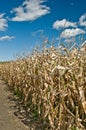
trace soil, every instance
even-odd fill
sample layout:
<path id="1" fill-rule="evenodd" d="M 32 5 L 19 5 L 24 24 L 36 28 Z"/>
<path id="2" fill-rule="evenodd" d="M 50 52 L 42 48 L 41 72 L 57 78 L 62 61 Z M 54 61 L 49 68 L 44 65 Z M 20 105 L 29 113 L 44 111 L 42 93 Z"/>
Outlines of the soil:
<path id="1" fill-rule="evenodd" d="M 8 88 L 4 81 L 1 79 L 0 80 L 0 130 L 36 130 L 36 128 L 32 120 L 31 122 L 31 119 L 27 118 L 26 118 L 25 114 L 25 110 L 21 107 L 18 105 L 18 101 L 17 100 L 16 102 L 17 98 L 14 98 L 12 92 L 8 90 Z"/>

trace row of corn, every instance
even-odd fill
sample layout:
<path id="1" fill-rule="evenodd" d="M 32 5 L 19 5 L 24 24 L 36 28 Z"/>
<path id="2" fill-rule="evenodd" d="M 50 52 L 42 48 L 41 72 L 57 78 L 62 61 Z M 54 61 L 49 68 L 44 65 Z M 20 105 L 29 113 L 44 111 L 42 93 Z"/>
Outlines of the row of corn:
<path id="1" fill-rule="evenodd" d="M 60 50 L 57 49 L 52 46 L 53 47 L 47 48 L 46 48 L 41 52 L 37 50 L 33 54 L 23 58 L 18 58 L 14 61 L 3 63 L 0 64 L 0 74 L 7 83 L 9 87 L 11 87 L 16 94 L 21 100 L 26 107 L 28 113 L 31 112 L 33 113 L 35 118 L 40 119 L 41 123 L 43 124 L 42 129 L 48 130 L 86 130 L 86 48 L 84 47 L 80 50 L 74 49 L 70 52 L 65 48 L 60 48 Z"/>

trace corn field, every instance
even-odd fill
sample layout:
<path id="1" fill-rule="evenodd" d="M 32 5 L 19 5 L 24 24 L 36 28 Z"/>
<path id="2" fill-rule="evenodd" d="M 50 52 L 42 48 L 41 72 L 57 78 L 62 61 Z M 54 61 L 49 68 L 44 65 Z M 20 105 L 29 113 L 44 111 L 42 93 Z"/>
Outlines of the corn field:
<path id="1" fill-rule="evenodd" d="M 35 50 L 33 54 L 25 57 L 23 58 L 18 58 L 14 61 L 12 61 L 4 63 L 0 63 L 0 74 L 4 81 L 5 80 L 8 85 L 15 93 L 21 100 L 24 105 L 25 105 L 27 110 L 27 114 L 31 112 L 32 113 L 33 113 L 35 118 L 40 119 L 40 123 L 41 121 L 43 125 L 42 128 L 44 130 L 86 130 L 86 46 L 82 47 L 79 51 L 76 48 L 71 51 L 69 51 L 65 48 L 60 48 L 60 50 L 59 50 L 53 46 L 49 47 L 51 48 L 46 48 L 42 51 Z"/>

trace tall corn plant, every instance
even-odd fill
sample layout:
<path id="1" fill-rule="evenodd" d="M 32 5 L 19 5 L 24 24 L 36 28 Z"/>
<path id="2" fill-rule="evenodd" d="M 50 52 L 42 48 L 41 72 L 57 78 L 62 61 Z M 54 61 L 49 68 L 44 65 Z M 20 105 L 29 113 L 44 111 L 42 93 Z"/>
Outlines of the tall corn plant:
<path id="1" fill-rule="evenodd" d="M 44 46 L 44 48 L 41 53 L 35 50 L 35 52 L 30 56 L 28 56 L 24 58 L 19 58 L 15 61 L 10 62 L 6 63 L 0 64 L 0 74 L 3 78 L 8 84 L 8 85 L 21 100 L 24 105 L 25 105 L 28 112 L 32 112 L 35 118 L 39 118 L 42 122 L 44 127 L 44 129 L 57 130 L 85 130 L 86 128 L 86 49 L 85 45 L 79 52 L 77 49 L 73 49 L 73 50 L 69 52 L 65 47 L 61 48 L 63 50 L 59 51 L 53 46 L 49 47 L 51 48 L 46 48 L 46 46 Z M 65 51 L 67 53 L 61 53 Z"/>

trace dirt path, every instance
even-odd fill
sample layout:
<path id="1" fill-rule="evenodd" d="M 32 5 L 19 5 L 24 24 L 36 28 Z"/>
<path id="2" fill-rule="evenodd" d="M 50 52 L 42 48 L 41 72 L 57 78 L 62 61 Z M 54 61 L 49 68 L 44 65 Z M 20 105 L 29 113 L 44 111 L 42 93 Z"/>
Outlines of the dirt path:
<path id="1" fill-rule="evenodd" d="M 22 123 L 20 119 L 18 119 L 17 115 L 16 117 L 14 113 L 15 109 L 12 109 L 11 106 L 13 106 L 14 102 L 10 102 L 8 98 L 11 93 L 7 90 L 7 87 L 4 82 L 0 79 L 0 130 L 33 130 L 33 129 L 28 127 Z"/>

